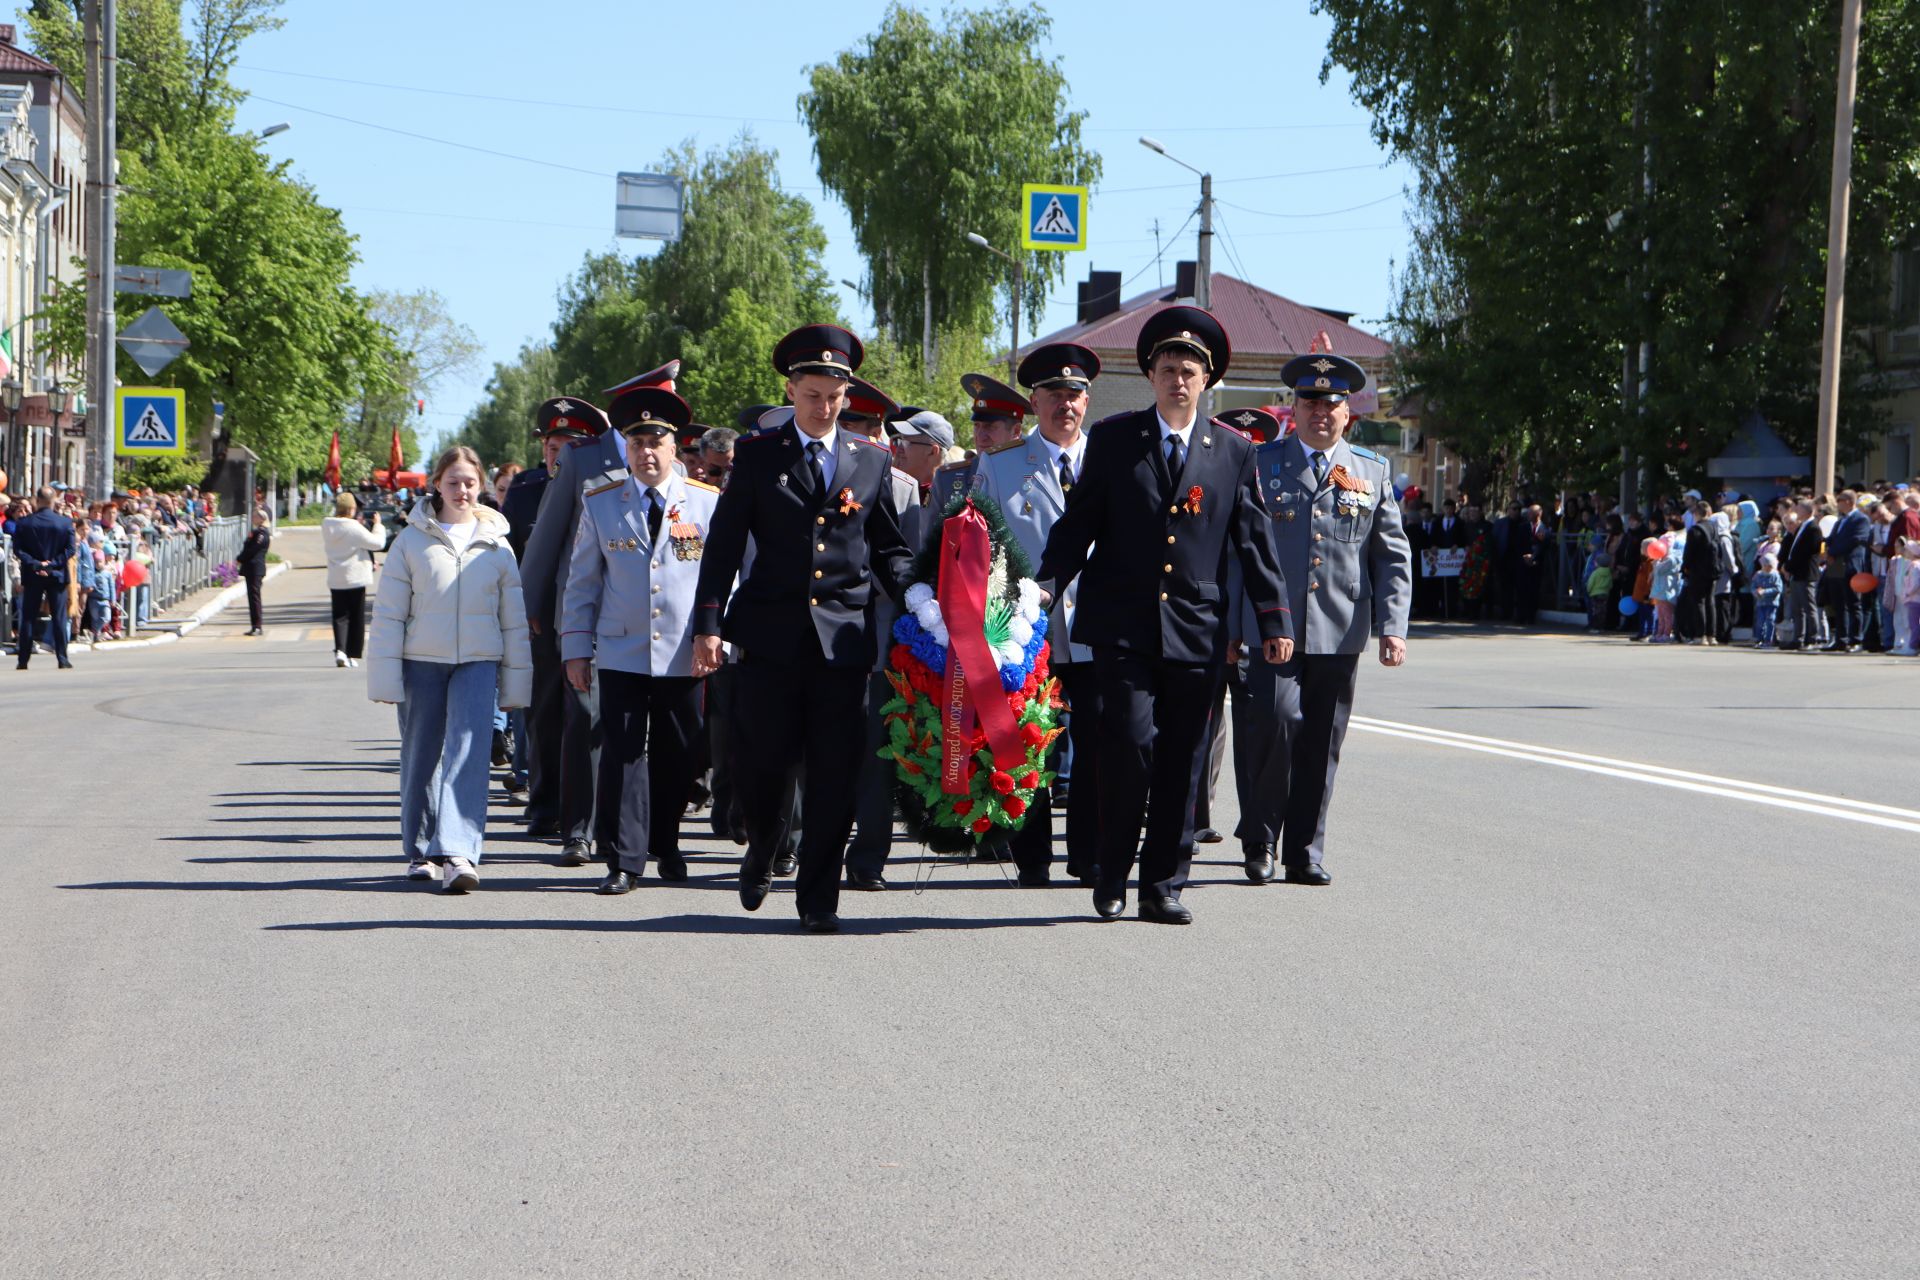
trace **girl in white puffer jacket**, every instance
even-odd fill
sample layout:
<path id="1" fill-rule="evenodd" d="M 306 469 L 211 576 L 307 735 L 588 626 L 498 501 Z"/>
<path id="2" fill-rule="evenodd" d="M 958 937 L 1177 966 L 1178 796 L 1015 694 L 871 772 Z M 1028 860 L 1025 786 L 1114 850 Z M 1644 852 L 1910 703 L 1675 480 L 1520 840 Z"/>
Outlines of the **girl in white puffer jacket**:
<path id="1" fill-rule="evenodd" d="M 454 446 L 438 457 L 430 476 L 430 492 L 418 502 L 388 552 L 375 603 L 367 660 L 369 698 L 400 706 L 402 835 L 412 878 L 440 878 L 443 891 L 462 892 L 476 885 L 486 817 L 491 736 L 495 704 L 506 710 L 528 705 L 532 678 L 528 634 L 518 566 L 507 541 L 507 520 L 477 502 L 485 478 L 478 457 L 466 446 Z"/>

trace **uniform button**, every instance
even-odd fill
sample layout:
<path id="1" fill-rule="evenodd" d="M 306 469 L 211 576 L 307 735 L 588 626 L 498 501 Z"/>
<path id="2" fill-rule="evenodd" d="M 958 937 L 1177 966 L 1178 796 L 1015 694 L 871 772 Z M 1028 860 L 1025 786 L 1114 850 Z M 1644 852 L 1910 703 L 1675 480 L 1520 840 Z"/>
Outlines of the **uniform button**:
<path id="1" fill-rule="evenodd" d="M 825 525 L 825 516 L 816 516 L 816 525 Z"/>
<path id="2" fill-rule="evenodd" d="M 1163 602 L 1167 601 L 1170 598 L 1166 592 L 1161 593 L 1159 598 Z"/>
<path id="3" fill-rule="evenodd" d="M 1317 590 L 1320 584 L 1316 580 L 1309 583 L 1309 591 Z"/>
<path id="4" fill-rule="evenodd" d="M 1317 532 L 1313 534 L 1313 540 L 1317 542 L 1324 540 L 1324 535 Z"/>
<path id="5" fill-rule="evenodd" d="M 815 579 L 819 579 L 823 578 L 823 570 L 815 570 L 813 575 Z"/>
<path id="6" fill-rule="evenodd" d="M 656 583 L 652 585 L 651 590 L 654 593 L 659 593 L 661 590 L 661 585 Z"/>
<path id="7" fill-rule="evenodd" d="M 1179 509 L 1177 505 L 1169 507 L 1169 514 L 1178 514 Z"/>
<path id="8" fill-rule="evenodd" d="M 1173 567 L 1170 563 L 1163 565 L 1163 573 L 1170 573 L 1173 571 Z"/>
<path id="9" fill-rule="evenodd" d="M 825 543 L 818 543 L 816 546 L 816 551 L 820 552 L 824 552 L 826 549 Z"/>
<path id="10" fill-rule="evenodd" d="M 1322 563 L 1322 558 L 1317 556 L 1312 558 L 1311 565 L 1314 567 L 1319 567 Z"/>
<path id="11" fill-rule="evenodd" d="M 661 563 L 656 561 L 652 563 L 652 568 L 657 570 L 663 567 Z"/>
<path id="12" fill-rule="evenodd" d="M 819 604 L 818 598 L 810 598 L 809 602 L 811 606 L 817 607 Z"/>
<path id="13" fill-rule="evenodd" d="M 1167 540 L 1168 545 L 1172 545 L 1176 543 L 1176 537 L 1173 535 L 1168 535 Z"/>
<path id="14" fill-rule="evenodd" d="M 652 633 L 652 639 L 656 641 L 660 640 L 662 637 L 661 633 L 656 631 Z"/>
<path id="15" fill-rule="evenodd" d="M 652 617 L 658 617 L 662 615 L 663 610 L 659 608 L 652 609 Z"/>

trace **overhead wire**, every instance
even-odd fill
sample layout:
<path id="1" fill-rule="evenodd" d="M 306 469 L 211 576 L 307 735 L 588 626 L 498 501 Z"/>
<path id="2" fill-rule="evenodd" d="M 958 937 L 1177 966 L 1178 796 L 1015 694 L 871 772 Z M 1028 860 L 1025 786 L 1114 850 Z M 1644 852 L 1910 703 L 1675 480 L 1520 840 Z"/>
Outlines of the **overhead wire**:
<path id="1" fill-rule="evenodd" d="M 349 117 L 260 95 L 253 94 L 255 100 L 281 107 L 417 140 L 429 142 L 500 158 L 601 178 L 612 178 L 617 176 L 610 172 L 590 169 L 534 157 L 505 152 Z"/>
<path id="2" fill-rule="evenodd" d="M 1274 212 L 1256 209 L 1223 200 L 1215 202 L 1255 216 L 1282 219 L 1307 219 L 1332 216 L 1370 208 L 1403 198 L 1404 191 L 1393 193 L 1368 202 L 1343 208 L 1310 213 Z"/>

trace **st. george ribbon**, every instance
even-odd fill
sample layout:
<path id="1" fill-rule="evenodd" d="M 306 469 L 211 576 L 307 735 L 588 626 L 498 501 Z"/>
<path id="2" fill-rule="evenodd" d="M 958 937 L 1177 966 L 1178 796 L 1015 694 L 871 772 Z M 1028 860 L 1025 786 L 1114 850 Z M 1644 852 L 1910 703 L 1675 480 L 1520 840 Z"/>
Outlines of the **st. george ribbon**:
<path id="1" fill-rule="evenodd" d="M 982 726 L 997 767 L 1009 770 L 1025 762 L 1026 757 L 984 629 L 991 550 L 987 524 L 971 502 L 943 523 L 937 599 L 950 636 L 944 679 L 942 792 L 962 796 L 970 790 L 967 768 L 976 720 Z"/>

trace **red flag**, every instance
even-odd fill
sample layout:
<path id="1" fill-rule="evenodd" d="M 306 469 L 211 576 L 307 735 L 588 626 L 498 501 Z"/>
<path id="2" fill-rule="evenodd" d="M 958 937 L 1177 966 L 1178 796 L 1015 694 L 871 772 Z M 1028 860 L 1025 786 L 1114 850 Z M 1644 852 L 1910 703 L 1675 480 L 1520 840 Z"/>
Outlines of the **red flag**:
<path id="1" fill-rule="evenodd" d="M 338 430 L 336 429 L 333 434 L 327 463 L 324 474 L 324 478 L 328 486 L 336 492 L 341 489 L 341 451 Z"/>
<path id="2" fill-rule="evenodd" d="M 389 464 L 387 473 L 386 486 L 390 491 L 398 487 L 398 475 L 405 468 L 399 428 L 396 426 L 393 432 L 390 450 Z"/>

